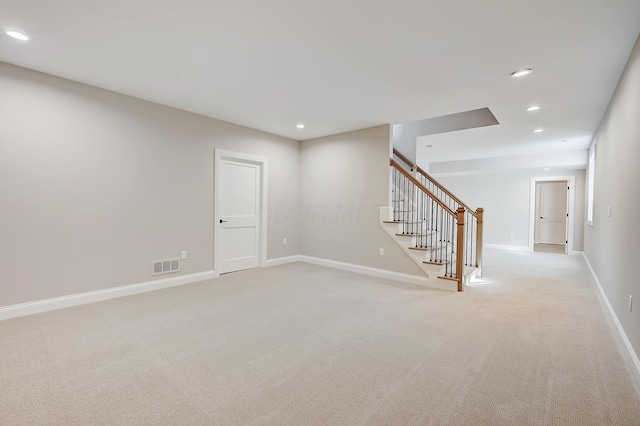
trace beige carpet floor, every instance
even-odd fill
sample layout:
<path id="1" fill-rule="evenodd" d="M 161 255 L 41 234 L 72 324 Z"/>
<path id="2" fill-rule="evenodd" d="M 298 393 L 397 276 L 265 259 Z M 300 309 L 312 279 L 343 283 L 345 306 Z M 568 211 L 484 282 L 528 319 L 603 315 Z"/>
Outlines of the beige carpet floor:
<path id="1" fill-rule="evenodd" d="M 536 252 L 557 253 L 561 254 L 565 254 L 565 246 L 563 245 L 549 244 L 534 244 L 534 251 Z"/>
<path id="2" fill-rule="evenodd" d="M 581 257 L 487 250 L 485 278 L 462 294 L 428 290 L 420 287 L 299 263 L 226 275 L 215 280 L 0 322 L 0 425 L 536 425 L 640 425 L 640 399 L 633 376 Z"/>

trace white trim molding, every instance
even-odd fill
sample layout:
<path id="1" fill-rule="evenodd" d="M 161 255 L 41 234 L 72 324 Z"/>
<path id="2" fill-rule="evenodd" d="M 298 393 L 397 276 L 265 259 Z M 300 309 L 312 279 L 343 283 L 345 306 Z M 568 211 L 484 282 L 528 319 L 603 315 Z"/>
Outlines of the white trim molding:
<path id="1" fill-rule="evenodd" d="M 122 297 L 213 279 L 220 276 L 213 270 L 193 274 L 174 277 L 94 291 L 47 299 L 0 307 L 0 320 L 3 320 L 52 311 Z M 265 262 L 268 267 L 297 262 L 303 262 L 347 271 L 411 284 L 426 285 L 434 288 L 429 280 L 418 276 L 369 267 L 326 259 L 300 255 L 293 255 L 285 257 L 270 259 Z"/>
<path id="2" fill-rule="evenodd" d="M 426 278 L 414 275 L 397 272 L 364 266 L 321 258 L 303 255 L 296 255 L 285 257 L 267 260 L 267 266 L 273 266 L 296 262 L 300 262 L 357 273 L 387 279 L 413 284 L 426 285 L 431 286 L 433 283 Z"/>
<path id="3" fill-rule="evenodd" d="M 533 252 L 533 250 L 527 246 L 502 245 L 500 244 L 486 244 L 486 242 L 483 246 L 484 248 L 504 250 L 511 251 L 516 251 Z M 582 251 L 576 251 L 574 250 L 567 254 L 572 255 L 582 255 L 585 253 Z"/>
<path id="4" fill-rule="evenodd" d="M 272 259 L 268 259 L 266 262 L 266 267 L 270 267 L 285 264 L 296 262 L 300 262 L 301 260 L 299 255 L 293 255 L 291 256 Z"/>
<path id="5" fill-rule="evenodd" d="M 529 240 L 529 251 L 534 251 L 535 238 L 536 196 L 536 185 L 538 182 L 559 181 L 564 181 L 568 182 L 569 188 L 569 194 L 567 202 L 568 215 L 567 224 L 567 237 L 566 254 L 576 254 L 573 250 L 574 230 L 575 198 L 575 176 L 551 176 L 549 177 L 531 177 L 530 200 Z"/>
<path id="6" fill-rule="evenodd" d="M 333 268 L 366 275 L 413 284 L 425 285 L 430 286 L 434 284 L 427 278 L 403 273 L 380 269 L 342 262 L 332 260 L 301 255 L 299 258 L 303 262 L 326 267 Z"/>
<path id="7" fill-rule="evenodd" d="M 598 289 L 601 299 L 604 303 L 611 318 L 614 324 L 634 366 L 636 370 L 636 380 L 639 381 L 638 385 L 640 386 L 640 360 L 635 352 L 633 347 L 626 334 L 600 282 L 586 255 L 583 252 L 583 256 L 587 264 Z"/>
<path id="8" fill-rule="evenodd" d="M 0 320 L 15 318 L 40 313 L 106 300 L 183 285 L 215 278 L 219 276 L 212 270 L 203 272 L 128 285 L 95 291 L 18 304 L 0 307 Z"/>
<path id="9" fill-rule="evenodd" d="M 226 160 L 257 165 L 260 171 L 260 186 L 259 190 L 260 194 L 259 231 L 259 266 L 262 267 L 266 266 L 267 258 L 267 250 L 268 180 L 268 158 L 260 156 L 218 149 L 214 149 L 214 156 L 214 248 L 214 269 L 221 270 L 220 264 L 222 263 L 220 241 L 218 232 L 220 221 L 220 208 L 219 195 L 221 191 L 221 181 L 220 177 L 222 160 Z"/>
<path id="10" fill-rule="evenodd" d="M 433 283 L 428 278 L 397 272 L 375 268 L 359 265 L 321 258 L 303 255 L 296 255 L 285 257 L 267 260 L 267 266 L 274 266 L 289 263 L 300 262 L 357 273 L 412 284 L 427 285 L 433 288 Z"/>

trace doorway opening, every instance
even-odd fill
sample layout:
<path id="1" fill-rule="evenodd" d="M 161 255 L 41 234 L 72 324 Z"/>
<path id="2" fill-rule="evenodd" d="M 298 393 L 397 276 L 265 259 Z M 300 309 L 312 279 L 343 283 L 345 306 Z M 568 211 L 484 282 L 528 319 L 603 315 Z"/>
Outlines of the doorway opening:
<path id="1" fill-rule="evenodd" d="M 529 243 L 529 251 L 573 254 L 573 233 L 575 186 L 575 176 L 559 176 L 557 177 L 540 177 L 531 179 L 531 187 Z"/>

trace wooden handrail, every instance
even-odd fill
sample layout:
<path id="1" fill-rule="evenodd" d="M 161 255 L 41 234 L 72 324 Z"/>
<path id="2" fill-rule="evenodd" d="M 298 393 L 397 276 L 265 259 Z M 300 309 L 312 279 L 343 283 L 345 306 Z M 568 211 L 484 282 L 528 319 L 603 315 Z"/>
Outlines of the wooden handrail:
<path id="1" fill-rule="evenodd" d="M 455 201 L 461 206 L 463 207 L 473 215 L 477 218 L 477 212 L 470 207 L 461 200 L 439 182 L 431 176 L 429 174 L 416 164 L 414 164 L 405 156 L 395 148 L 393 148 L 393 154 L 395 155 L 411 167 L 411 169 L 417 171 Z"/>
<path id="2" fill-rule="evenodd" d="M 449 207 L 442 201 L 431 191 L 413 176 L 403 167 L 399 164 L 393 159 L 390 159 L 390 165 L 397 169 L 400 172 L 415 185 L 421 190 L 427 194 L 440 206 L 448 213 L 452 216 L 456 218 L 456 212 Z"/>
<path id="3" fill-rule="evenodd" d="M 455 273 L 458 280 L 458 291 L 464 291 L 464 285 L 463 277 L 464 271 L 464 261 L 465 251 L 472 253 L 471 245 L 474 243 L 472 236 L 470 241 L 465 242 L 465 225 L 472 226 L 474 221 L 476 225 L 475 234 L 475 265 L 478 269 L 479 276 L 482 277 L 483 259 L 483 218 L 484 208 L 478 208 L 474 210 L 471 208 L 416 164 L 412 164 L 407 158 L 394 148 L 392 153 L 412 168 L 410 172 L 392 158 L 390 160 L 390 165 L 400 172 L 419 189 L 426 194 L 457 221 L 457 232 L 456 269 Z M 457 210 L 452 209 L 414 175 L 414 171 L 420 174 L 457 204 Z M 465 224 L 465 212 L 469 212 L 474 219 L 469 224 Z M 471 262 L 474 260 L 471 254 Z"/>
<path id="4" fill-rule="evenodd" d="M 401 153 L 395 148 L 393 148 L 393 154 L 395 155 L 408 165 L 413 170 L 417 165 L 413 163 L 405 156 Z"/>
<path id="5" fill-rule="evenodd" d="M 430 181 L 441 190 L 450 197 L 457 203 L 468 211 L 474 216 L 477 217 L 477 212 L 470 207 L 456 196 L 450 191 L 420 167 L 416 165 L 414 167 L 416 171 L 417 171 Z"/>

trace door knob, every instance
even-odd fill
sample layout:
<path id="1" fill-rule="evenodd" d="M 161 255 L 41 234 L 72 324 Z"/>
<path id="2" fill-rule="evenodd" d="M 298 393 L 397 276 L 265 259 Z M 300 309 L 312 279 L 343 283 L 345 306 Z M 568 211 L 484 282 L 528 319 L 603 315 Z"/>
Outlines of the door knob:
<path id="1" fill-rule="evenodd" d="M 224 223 L 228 222 L 228 221 L 220 219 L 220 223 Z"/>

